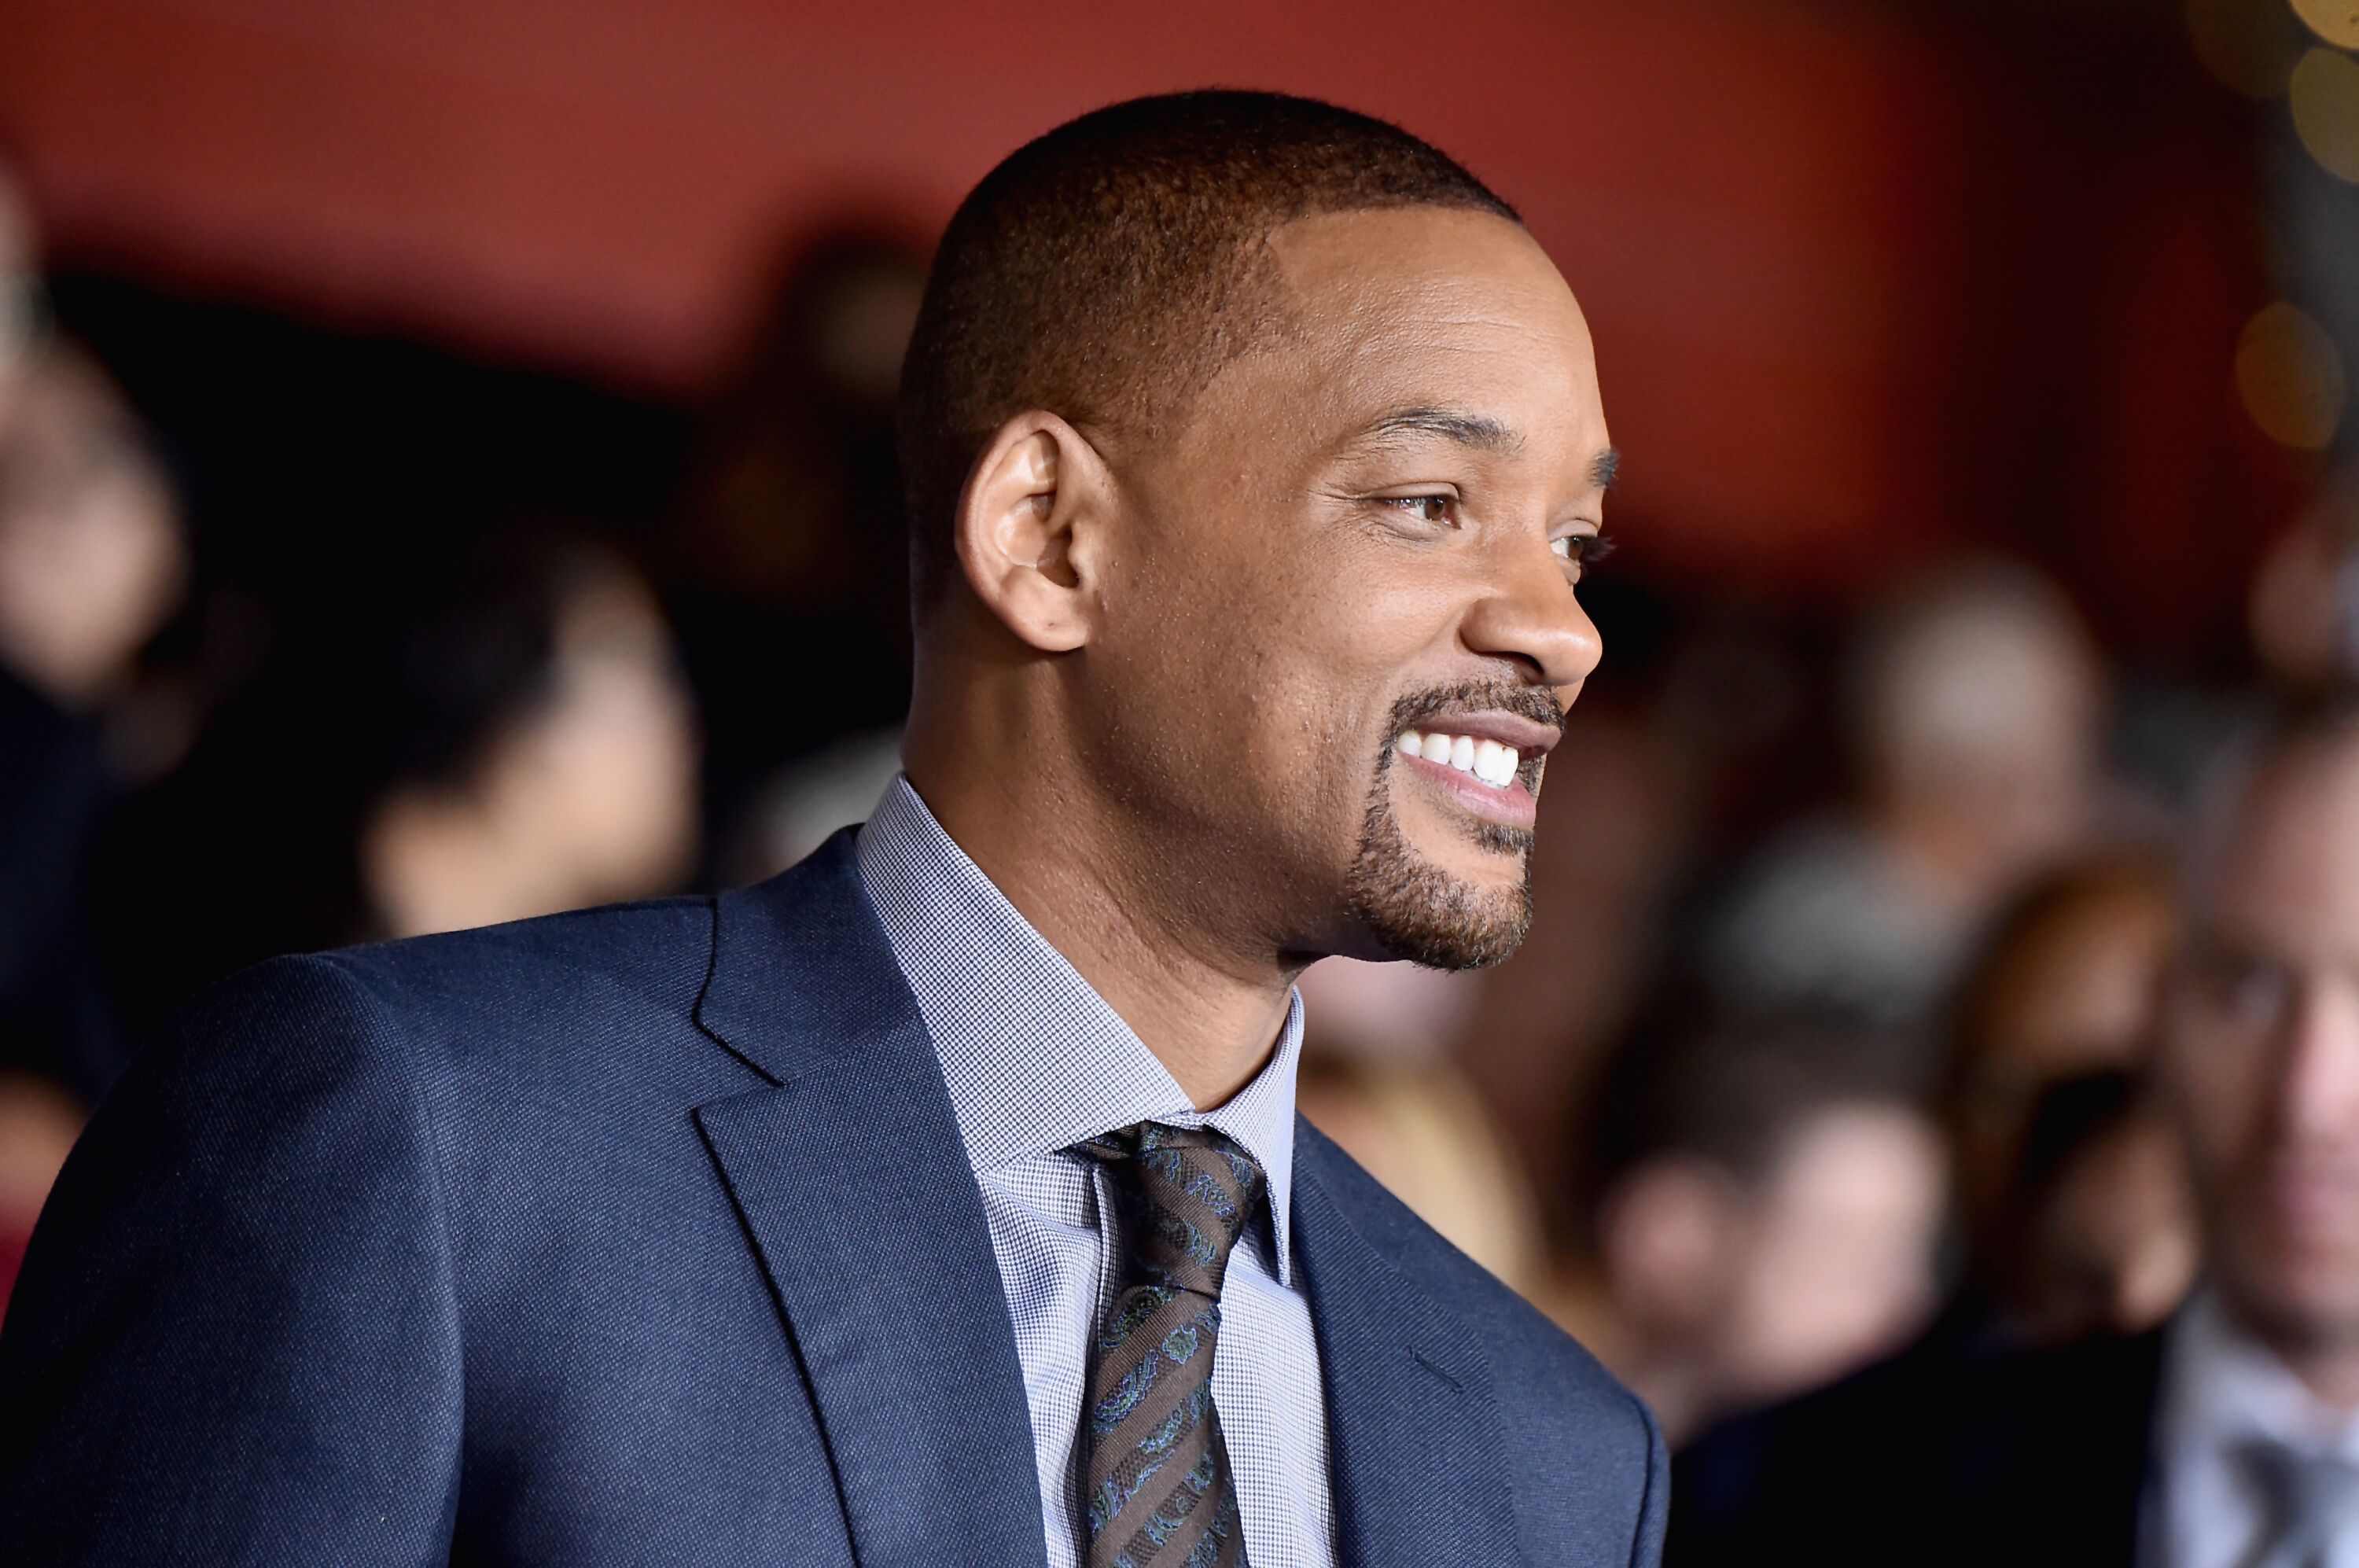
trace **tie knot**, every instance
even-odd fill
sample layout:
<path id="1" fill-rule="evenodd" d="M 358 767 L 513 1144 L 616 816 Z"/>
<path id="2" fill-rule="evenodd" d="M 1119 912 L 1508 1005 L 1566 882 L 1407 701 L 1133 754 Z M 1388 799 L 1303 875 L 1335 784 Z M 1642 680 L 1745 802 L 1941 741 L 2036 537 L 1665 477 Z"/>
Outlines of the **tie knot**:
<path id="1" fill-rule="evenodd" d="M 1113 1178 L 1127 1263 L 1126 1279 L 1163 1284 L 1217 1299 L 1230 1255 L 1259 1200 L 1264 1179 L 1258 1164 L 1229 1138 L 1210 1128 L 1186 1128 L 1149 1121 L 1104 1135 L 1078 1146 L 1079 1151 L 1105 1162 Z"/>

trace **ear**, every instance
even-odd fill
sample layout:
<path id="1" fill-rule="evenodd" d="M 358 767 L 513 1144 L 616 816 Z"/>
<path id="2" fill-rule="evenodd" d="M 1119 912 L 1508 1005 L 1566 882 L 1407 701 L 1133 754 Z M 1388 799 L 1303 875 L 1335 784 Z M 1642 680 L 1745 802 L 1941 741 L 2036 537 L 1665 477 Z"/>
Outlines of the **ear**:
<path id="1" fill-rule="evenodd" d="M 1108 469 L 1097 451 L 1070 425 L 1053 414 L 1035 410 L 1019 415 L 1002 426 L 984 451 L 962 492 L 955 524 L 956 549 L 963 574 L 979 599 L 1019 640 L 1042 652 L 1068 652 L 1085 645 L 1095 626 L 1100 594 L 1095 570 L 1113 520 L 1114 492 Z"/>

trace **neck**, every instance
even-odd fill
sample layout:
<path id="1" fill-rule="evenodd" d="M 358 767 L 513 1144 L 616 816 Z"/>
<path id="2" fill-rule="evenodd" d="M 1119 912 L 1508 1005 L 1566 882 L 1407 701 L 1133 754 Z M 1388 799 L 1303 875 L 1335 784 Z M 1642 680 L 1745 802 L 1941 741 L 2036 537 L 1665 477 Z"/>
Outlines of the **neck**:
<path id="1" fill-rule="evenodd" d="M 2359 1334 L 2300 1331 L 2285 1324 L 2272 1324 L 2232 1309 L 2232 1314 L 2243 1328 L 2267 1347 L 2315 1399 L 2343 1416 L 2359 1415 Z"/>
<path id="2" fill-rule="evenodd" d="M 2343 1416 L 2359 1415 L 2359 1356 L 2346 1352 L 2331 1359 L 2310 1357 L 2299 1363 L 2289 1363 L 2296 1375 L 2314 1396 Z"/>
<path id="3" fill-rule="evenodd" d="M 1158 895 L 1163 877 L 1137 871 L 1140 851 L 1102 800 L 1080 787 L 1026 771 L 1011 758 L 1006 768 L 974 765 L 975 753 L 956 745 L 929 746 L 913 723 L 905 759 L 910 781 L 938 822 L 1016 908 L 1127 1023 L 1200 1110 L 1221 1105 L 1255 1077 L 1270 1059 L 1286 1019 L 1296 966 L 1275 952 L 1256 956 L 1235 950 L 1233 933 L 1214 931 Z"/>

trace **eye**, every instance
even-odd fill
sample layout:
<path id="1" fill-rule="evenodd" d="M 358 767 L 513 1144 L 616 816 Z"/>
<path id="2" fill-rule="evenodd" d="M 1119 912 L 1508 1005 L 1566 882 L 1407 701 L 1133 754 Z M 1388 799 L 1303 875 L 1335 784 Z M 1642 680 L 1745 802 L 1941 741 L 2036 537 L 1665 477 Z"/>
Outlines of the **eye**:
<path id="1" fill-rule="evenodd" d="M 2211 953 L 2193 964 L 2190 977 L 2198 1001 L 2218 1018 L 2252 1028 L 2266 1027 L 2280 1017 L 2293 1000 L 2294 979 L 2280 967 L 2240 953 Z"/>
<path id="2" fill-rule="evenodd" d="M 1593 565 L 1609 556 L 1615 548 L 1614 542 L 1602 534 L 1578 534 L 1560 537 L 1550 541 L 1552 550 L 1561 559 L 1582 566 Z"/>
<path id="3" fill-rule="evenodd" d="M 1419 495 L 1380 497 L 1380 504 L 1403 511 L 1421 521 L 1433 526 L 1448 525 L 1453 521 L 1452 513 L 1457 497 L 1447 495 Z"/>

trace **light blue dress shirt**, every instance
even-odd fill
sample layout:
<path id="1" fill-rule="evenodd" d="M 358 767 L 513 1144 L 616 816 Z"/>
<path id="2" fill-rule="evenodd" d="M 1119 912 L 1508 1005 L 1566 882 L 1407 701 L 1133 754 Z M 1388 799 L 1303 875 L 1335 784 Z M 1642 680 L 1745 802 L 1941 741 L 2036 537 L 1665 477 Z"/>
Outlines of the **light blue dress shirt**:
<path id="1" fill-rule="evenodd" d="M 2155 1568 L 2232 1568 L 2256 1561 L 2271 1519 L 2267 1498 L 2255 1490 L 2252 1474 L 2235 1462 L 2240 1445 L 2267 1443 L 2359 1465 L 2359 1419 L 2320 1399 L 2274 1354 L 2235 1324 L 2212 1289 L 2199 1290 L 2168 1327 L 2158 1411 L 2158 1457 L 2160 1465 L 2161 1508 L 2147 1509 L 2141 1559 Z M 2315 1562 L 2322 1568 L 2359 1568 L 2359 1529 L 2344 1529 Z"/>
<path id="2" fill-rule="evenodd" d="M 1201 1114 L 1139 1038 L 950 838 L 905 779 L 896 779 L 858 838 L 859 870 L 940 1060 L 956 1122 L 979 1186 L 1027 1391 L 1049 1568 L 1072 1568 L 1085 1561 L 1081 1428 L 1091 1336 L 1117 1287 L 1117 1258 L 1103 1217 L 1113 1213 L 1103 1164 L 1067 1151 L 1084 1139 L 1145 1120 L 1216 1128 L 1243 1147 L 1264 1169 L 1271 1206 L 1241 1237 L 1223 1281 L 1212 1391 L 1234 1472 L 1248 1562 L 1256 1568 L 1333 1568 L 1333 1516 L 1323 1391 L 1310 1307 L 1292 1262 L 1290 1192 L 1302 1007 L 1295 996 L 1272 1061 L 1226 1105 Z"/>

